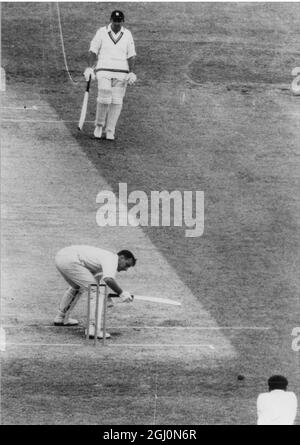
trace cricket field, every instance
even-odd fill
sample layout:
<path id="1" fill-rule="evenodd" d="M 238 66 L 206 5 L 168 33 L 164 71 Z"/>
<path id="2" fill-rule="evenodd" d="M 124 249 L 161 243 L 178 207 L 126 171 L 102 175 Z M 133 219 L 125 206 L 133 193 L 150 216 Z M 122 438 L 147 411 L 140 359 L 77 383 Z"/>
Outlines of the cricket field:
<path id="1" fill-rule="evenodd" d="M 293 69 L 300 66 L 300 3 L 191 3 L 1 2 L 2 64 L 6 74 L 6 90 L 1 92 L 1 200 L 2 204 L 1 351 L 1 425 L 157 425 L 256 424 L 256 395 L 266 390 L 266 380 L 273 374 L 283 374 L 289 379 L 289 389 L 300 396 L 299 343 L 293 333 L 300 331 L 299 274 L 299 196 L 300 96 L 292 93 Z M 117 251 L 127 247 L 139 258 L 135 268 L 119 276 L 120 284 L 133 293 L 178 299 L 183 304 L 177 307 L 137 301 L 129 305 L 119 304 L 108 311 L 108 331 L 113 335 L 105 347 L 85 343 L 86 298 L 82 298 L 73 313 L 81 325 L 71 328 L 53 327 L 53 319 L 66 285 L 53 264 L 56 251 L 71 244 L 89 244 Z M 98 28 L 108 23 L 112 9 L 122 9 L 137 47 L 136 84 L 128 87 L 114 142 L 93 140 L 97 85 L 92 83 L 86 121 L 80 133 L 77 128 L 85 87 L 84 77 L 90 40 Z M 120 226 L 100 227 L 96 221 L 98 192 L 109 190 L 117 194 L 120 184 L 127 184 L 128 192 L 143 191 L 148 197 L 152 191 L 204 191 L 204 233 L 199 237 L 185 237 L 186 227 Z"/>

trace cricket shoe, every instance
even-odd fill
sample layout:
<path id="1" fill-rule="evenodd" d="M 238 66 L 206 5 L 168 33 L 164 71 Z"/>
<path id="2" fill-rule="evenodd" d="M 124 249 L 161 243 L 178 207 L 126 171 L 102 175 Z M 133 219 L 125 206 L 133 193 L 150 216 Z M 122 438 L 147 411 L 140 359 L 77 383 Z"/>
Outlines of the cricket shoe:
<path id="1" fill-rule="evenodd" d="M 107 131 L 106 134 L 106 140 L 110 140 L 111 141 L 115 140 L 115 137 L 113 132 L 111 131 Z"/>
<path id="2" fill-rule="evenodd" d="M 98 139 L 101 139 L 102 135 L 102 126 L 98 125 L 96 125 L 94 132 L 94 137 Z"/>
<path id="3" fill-rule="evenodd" d="M 95 327 L 94 325 L 90 325 L 89 332 L 89 338 L 92 339 L 94 338 L 95 334 Z M 97 338 L 99 339 L 103 339 L 103 331 L 98 331 Z M 106 333 L 106 339 L 110 338 L 112 336 L 108 333 Z M 87 334 L 87 328 L 85 331 L 85 337 Z"/>
<path id="4" fill-rule="evenodd" d="M 79 324 L 78 320 L 70 318 L 66 319 L 65 317 L 58 315 L 57 315 L 54 320 L 54 325 L 57 326 L 76 326 Z"/>

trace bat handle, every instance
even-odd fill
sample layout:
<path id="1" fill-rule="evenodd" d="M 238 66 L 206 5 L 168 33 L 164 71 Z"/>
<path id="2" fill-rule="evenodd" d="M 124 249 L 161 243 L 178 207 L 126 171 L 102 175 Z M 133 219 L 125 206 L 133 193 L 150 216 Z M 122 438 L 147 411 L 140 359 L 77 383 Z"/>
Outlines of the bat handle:
<path id="1" fill-rule="evenodd" d="M 89 80 L 87 81 L 86 88 L 86 92 L 89 92 L 91 80 L 91 74 L 89 77 Z"/>

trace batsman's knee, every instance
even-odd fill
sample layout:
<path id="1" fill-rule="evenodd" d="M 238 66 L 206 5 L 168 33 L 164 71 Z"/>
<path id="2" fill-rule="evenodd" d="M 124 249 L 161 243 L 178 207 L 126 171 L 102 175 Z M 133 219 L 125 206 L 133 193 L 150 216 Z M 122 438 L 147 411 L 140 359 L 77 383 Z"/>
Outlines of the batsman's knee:
<path id="1" fill-rule="evenodd" d="M 123 103 L 123 98 L 121 97 L 112 97 L 112 104 L 118 105 L 122 105 Z"/>
<path id="2" fill-rule="evenodd" d="M 112 94 L 111 90 L 105 89 L 99 89 L 98 92 L 97 102 L 103 104 L 108 104 L 108 105 L 112 103 Z"/>
<path id="3" fill-rule="evenodd" d="M 117 105 L 121 105 L 123 104 L 123 100 L 125 92 L 121 88 L 119 89 L 113 89 L 112 92 L 112 103 Z"/>

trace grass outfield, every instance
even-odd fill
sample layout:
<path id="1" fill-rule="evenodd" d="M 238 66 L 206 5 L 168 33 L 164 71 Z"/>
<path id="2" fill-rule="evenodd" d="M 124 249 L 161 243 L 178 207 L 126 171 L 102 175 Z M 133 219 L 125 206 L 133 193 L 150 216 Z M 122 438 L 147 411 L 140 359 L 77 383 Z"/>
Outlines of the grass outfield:
<path id="1" fill-rule="evenodd" d="M 7 73 L 7 93 L 1 93 L 3 165 L 4 173 L 2 198 L 9 211 L 3 218 L 3 269 L 2 312 L 8 340 L 7 350 L 2 355 L 1 419 L 3 424 L 84 424 L 220 424 L 256 423 L 255 402 L 258 392 L 264 391 L 266 379 L 273 373 L 284 373 L 289 379 L 291 389 L 300 395 L 299 355 L 291 349 L 291 330 L 299 324 L 299 144 L 299 97 L 290 94 L 291 70 L 300 64 L 299 39 L 300 4 L 119 3 L 60 3 L 61 21 L 67 60 L 74 83 L 69 80 L 64 65 L 55 3 L 2 3 L 2 63 Z M 65 332 L 49 327 L 64 285 L 53 269 L 53 259 L 58 248 L 80 241 L 106 247 L 128 242 L 139 258 L 139 269 L 123 279 L 128 288 L 179 293 L 185 304 L 182 311 L 162 309 L 158 312 L 150 306 L 128 309 L 116 308 L 109 316 L 114 345 L 105 350 L 84 346 L 81 328 Z M 111 9 L 124 9 L 128 28 L 133 32 L 137 49 L 137 84 L 128 90 L 117 130 L 117 140 L 110 144 L 92 139 L 97 86 L 92 86 L 87 121 L 81 134 L 76 129 L 84 90 L 83 72 L 89 43 L 96 29 L 107 22 Z M 183 228 L 143 228 L 139 232 L 117 228 L 100 231 L 95 222 L 97 192 L 109 185 L 117 194 L 120 181 L 128 183 L 128 191 L 177 190 L 203 190 L 205 195 L 205 228 L 202 238 L 185 238 Z M 166 349 L 140 346 L 153 343 L 171 344 Z M 77 313 L 84 324 L 84 302 L 80 302 Z M 266 330 L 236 329 L 231 327 L 260 327 Z M 247 377 L 242 383 L 235 379 L 240 372 Z M 188 344 L 206 345 L 202 347 L 180 346 Z M 95 414 L 103 408 L 106 414 Z"/>

